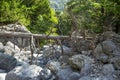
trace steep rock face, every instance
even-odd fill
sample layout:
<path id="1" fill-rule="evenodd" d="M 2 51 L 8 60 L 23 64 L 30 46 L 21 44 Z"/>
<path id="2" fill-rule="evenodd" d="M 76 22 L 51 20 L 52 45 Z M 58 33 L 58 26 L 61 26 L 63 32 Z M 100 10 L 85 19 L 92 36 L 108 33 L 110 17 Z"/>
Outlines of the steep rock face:
<path id="1" fill-rule="evenodd" d="M 63 11 L 65 6 L 65 4 L 70 0 L 49 0 L 52 8 L 53 8 L 58 11 Z"/>

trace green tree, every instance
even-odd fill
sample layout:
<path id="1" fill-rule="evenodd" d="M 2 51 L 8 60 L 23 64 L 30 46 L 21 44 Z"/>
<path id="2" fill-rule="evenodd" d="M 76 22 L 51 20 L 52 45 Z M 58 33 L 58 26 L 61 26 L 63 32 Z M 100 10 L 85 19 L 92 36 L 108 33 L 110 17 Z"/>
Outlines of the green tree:
<path id="1" fill-rule="evenodd" d="M 57 17 L 54 15 L 56 15 L 54 11 L 54 10 L 51 9 L 50 4 L 48 0 L 0 0 L 0 22 L 3 23 L 13 23 L 18 22 L 24 25 L 34 33 L 44 33 L 50 31 L 48 30 L 55 27 L 53 26 L 57 24 Z"/>
<path id="2" fill-rule="evenodd" d="M 113 0 L 115 1 L 109 0 L 98 0 L 100 1 L 92 0 L 71 0 L 71 1 L 67 3 L 67 11 L 71 20 L 72 25 L 71 25 L 73 30 L 71 31 L 78 30 L 82 30 L 82 32 L 85 28 L 85 30 L 88 29 L 92 31 L 93 32 L 97 32 L 97 33 L 107 29 L 108 30 L 110 30 L 110 27 L 114 26 L 114 25 L 119 23 L 120 17 L 119 19 L 120 15 L 120 12 L 119 14 L 120 8 L 120 3 L 119 5 L 120 1 L 118 0 Z"/>

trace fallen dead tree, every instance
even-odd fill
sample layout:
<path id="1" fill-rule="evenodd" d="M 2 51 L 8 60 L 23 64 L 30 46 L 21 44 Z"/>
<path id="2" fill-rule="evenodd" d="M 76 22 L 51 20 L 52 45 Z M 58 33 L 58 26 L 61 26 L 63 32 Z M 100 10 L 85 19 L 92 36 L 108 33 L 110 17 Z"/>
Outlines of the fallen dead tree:
<path id="1" fill-rule="evenodd" d="M 28 33 L 14 32 L 10 32 L 4 33 L 6 32 L 0 32 L 0 37 L 20 37 L 27 38 L 31 38 L 32 35 L 34 39 L 57 39 L 61 40 L 64 39 L 68 39 L 70 37 L 68 36 L 56 36 L 48 35 L 50 36 L 43 34 L 36 34 Z"/>
<path id="2" fill-rule="evenodd" d="M 47 40 L 51 39 L 56 41 L 61 47 L 62 54 L 63 52 L 62 43 L 61 42 L 62 40 L 73 39 L 74 41 L 74 37 L 66 36 L 55 36 L 51 35 L 39 34 L 25 33 L 17 32 L 0 32 L 0 36 L 1 38 L 4 37 L 9 37 L 14 39 L 17 38 L 28 38 L 29 40 L 30 47 L 31 51 L 31 62 L 32 64 L 33 56 L 33 52 L 34 54 L 37 49 L 35 48 L 37 48 L 36 46 L 37 44 L 39 47 L 39 42 L 41 39 L 45 40 L 43 39 Z M 84 39 L 82 36 L 75 36 L 75 39 L 79 40 Z M 87 41 L 88 40 L 92 39 L 92 37 L 86 37 Z M 36 45 L 36 40 L 38 42 Z"/>
<path id="3" fill-rule="evenodd" d="M 70 36 L 55 36 L 51 35 L 39 34 L 26 33 L 16 32 L 0 32 L 0 37 L 18 37 L 19 38 L 20 37 L 25 38 L 29 38 L 33 37 L 35 39 L 52 39 L 57 40 L 60 39 L 58 40 L 70 39 Z M 83 37 L 81 36 L 77 36 L 77 39 L 83 39 Z M 94 38 L 92 37 L 86 37 L 86 39 L 89 39 L 87 40 Z"/>

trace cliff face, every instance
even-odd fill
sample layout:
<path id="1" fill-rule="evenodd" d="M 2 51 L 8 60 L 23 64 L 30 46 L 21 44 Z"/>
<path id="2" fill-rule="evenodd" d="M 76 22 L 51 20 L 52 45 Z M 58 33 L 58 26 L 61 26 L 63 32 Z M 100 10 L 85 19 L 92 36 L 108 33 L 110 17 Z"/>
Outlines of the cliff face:
<path id="1" fill-rule="evenodd" d="M 65 6 L 65 4 L 70 0 L 50 0 L 51 6 L 53 8 L 57 11 L 63 11 L 63 10 Z"/>

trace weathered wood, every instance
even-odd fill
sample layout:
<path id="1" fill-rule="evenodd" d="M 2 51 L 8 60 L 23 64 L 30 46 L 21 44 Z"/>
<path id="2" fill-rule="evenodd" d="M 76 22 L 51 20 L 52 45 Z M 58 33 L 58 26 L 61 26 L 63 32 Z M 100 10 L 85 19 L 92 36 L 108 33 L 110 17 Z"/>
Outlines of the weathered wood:
<path id="1" fill-rule="evenodd" d="M 14 32 L 10 32 L 4 33 L 6 32 L 0 32 L 0 37 L 20 37 L 27 38 L 31 38 L 32 35 L 35 39 L 60 39 L 58 40 L 64 39 L 68 39 L 70 37 L 68 36 L 51 36 L 53 35 L 48 36 L 44 34 L 36 34 L 26 33 Z"/>
<path id="2" fill-rule="evenodd" d="M 57 39 L 61 40 L 70 39 L 70 37 L 68 36 L 58 36 L 48 35 L 50 36 L 43 34 L 36 34 L 28 33 L 14 32 L 0 32 L 0 37 L 15 37 L 22 38 L 20 37 L 25 38 L 31 38 L 32 35 L 34 39 L 48 39 L 59 40 Z M 83 36 L 76 36 L 77 39 L 83 39 Z M 93 39 L 93 37 L 86 37 L 87 40 L 89 40 Z M 74 38 L 73 36 L 72 38 Z"/>

